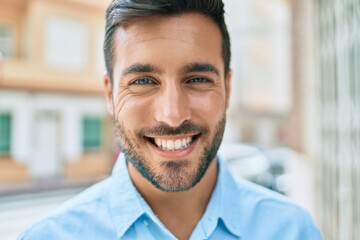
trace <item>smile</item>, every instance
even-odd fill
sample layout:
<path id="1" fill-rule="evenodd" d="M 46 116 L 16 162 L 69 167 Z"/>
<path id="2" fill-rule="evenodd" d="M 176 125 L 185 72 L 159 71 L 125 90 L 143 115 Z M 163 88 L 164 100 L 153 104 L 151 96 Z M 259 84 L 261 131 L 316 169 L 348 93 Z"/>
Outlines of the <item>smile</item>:
<path id="1" fill-rule="evenodd" d="M 147 140 L 151 142 L 155 146 L 163 151 L 176 151 L 185 149 L 195 142 L 199 135 L 193 135 L 195 136 L 191 136 L 180 138 L 175 138 L 177 137 L 171 138 L 172 139 L 167 138 L 155 137 L 157 138 L 146 137 Z"/>

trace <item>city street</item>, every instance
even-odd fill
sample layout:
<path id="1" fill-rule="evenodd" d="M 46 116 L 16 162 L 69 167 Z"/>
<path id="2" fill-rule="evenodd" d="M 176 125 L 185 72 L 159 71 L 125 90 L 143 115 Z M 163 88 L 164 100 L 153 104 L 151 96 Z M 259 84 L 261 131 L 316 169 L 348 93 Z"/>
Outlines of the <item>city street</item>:
<path id="1" fill-rule="evenodd" d="M 70 198 L 75 195 L 83 189 L 81 188 L 72 188 L 74 189 L 69 189 L 52 191 L 36 193 L 16 195 L 10 196 L 0 197 L 0 240 L 15 240 L 25 227 L 40 217 L 46 214 L 53 209 L 66 200 Z"/>

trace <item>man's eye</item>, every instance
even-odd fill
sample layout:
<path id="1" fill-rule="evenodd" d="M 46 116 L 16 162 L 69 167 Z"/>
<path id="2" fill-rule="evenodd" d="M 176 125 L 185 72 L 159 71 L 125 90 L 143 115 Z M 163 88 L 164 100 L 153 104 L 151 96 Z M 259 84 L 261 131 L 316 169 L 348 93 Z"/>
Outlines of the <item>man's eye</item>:
<path id="1" fill-rule="evenodd" d="M 196 77 L 191 79 L 187 82 L 192 83 L 210 83 L 211 81 L 209 79 L 201 77 Z"/>
<path id="2" fill-rule="evenodd" d="M 143 85 L 154 84 L 154 81 L 148 78 L 142 78 L 138 79 L 132 82 L 133 85 Z"/>

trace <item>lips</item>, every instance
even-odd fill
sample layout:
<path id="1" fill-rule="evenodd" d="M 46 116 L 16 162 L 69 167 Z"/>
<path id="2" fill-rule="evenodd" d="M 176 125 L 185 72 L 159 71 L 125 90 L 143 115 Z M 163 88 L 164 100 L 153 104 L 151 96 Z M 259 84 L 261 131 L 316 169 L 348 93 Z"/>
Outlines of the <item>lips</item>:
<path id="1" fill-rule="evenodd" d="M 149 137 L 145 137 L 150 143 L 154 145 L 158 148 L 163 151 L 169 152 L 183 150 L 187 148 L 193 143 L 195 142 L 199 135 L 192 135 L 194 136 L 176 137 L 176 136 L 169 138 L 171 137 L 153 137 L 155 138 Z"/>

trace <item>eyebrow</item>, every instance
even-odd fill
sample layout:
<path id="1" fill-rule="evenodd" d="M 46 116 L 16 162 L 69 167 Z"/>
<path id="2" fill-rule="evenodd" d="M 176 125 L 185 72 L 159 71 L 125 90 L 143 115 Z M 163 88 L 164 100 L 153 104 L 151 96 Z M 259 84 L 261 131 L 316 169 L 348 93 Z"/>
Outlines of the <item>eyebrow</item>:
<path id="1" fill-rule="evenodd" d="M 151 64 L 141 64 L 137 63 L 130 66 L 125 69 L 122 73 L 122 77 L 124 77 L 132 73 L 163 73 L 164 71 L 157 67 Z M 216 67 L 211 64 L 207 63 L 202 63 L 196 62 L 185 66 L 183 69 L 183 73 L 202 72 L 210 72 L 214 73 L 219 76 L 219 71 Z"/>
<path id="2" fill-rule="evenodd" d="M 188 65 L 184 67 L 184 73 L 199 72 L 210 72 L 214 73 L 219 76 L 219 70 L 214 66 L 208 63 L 200 63 L 196 62 Z"/>
<path id="3" fill-rule="evenodd" d="M 159 68 L 150 64 L 133 64 L 125 69 L 122 73 L 122 77 L 123 77 L 129 74 L 134 73 L 162 73 L 163 71 Z"/>

